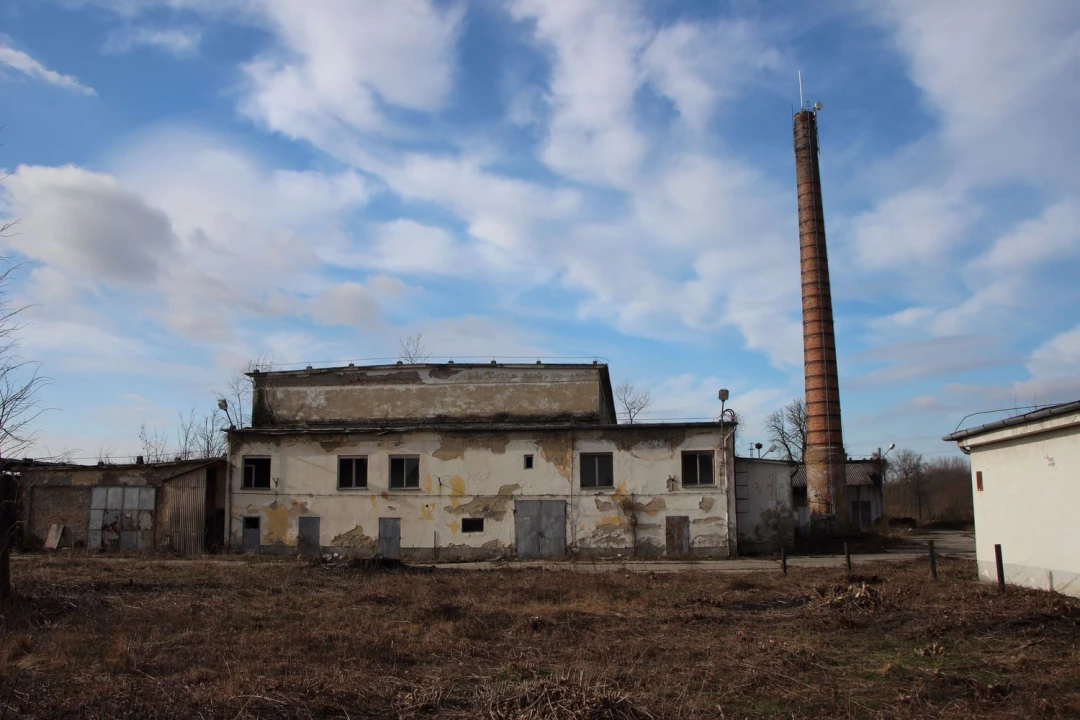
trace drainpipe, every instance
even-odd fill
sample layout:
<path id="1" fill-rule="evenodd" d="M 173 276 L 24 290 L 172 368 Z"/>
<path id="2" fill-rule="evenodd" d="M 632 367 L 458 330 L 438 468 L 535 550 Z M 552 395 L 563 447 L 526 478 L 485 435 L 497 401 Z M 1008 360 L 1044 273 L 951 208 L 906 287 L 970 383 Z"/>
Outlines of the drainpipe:
<path id="1" fill-rule="evenodd" d="M 231 528 L 232 526 L 232 499 L 233 477 L 233 429 L 227 430 L 227 451 L 226 458 L 227 462 L 226 483 L 226 491 L 225 506 L 226 512 L 225 535 L 224 544 L 227 551 L 231 552 L 233 549 L 233 544 Z"/>

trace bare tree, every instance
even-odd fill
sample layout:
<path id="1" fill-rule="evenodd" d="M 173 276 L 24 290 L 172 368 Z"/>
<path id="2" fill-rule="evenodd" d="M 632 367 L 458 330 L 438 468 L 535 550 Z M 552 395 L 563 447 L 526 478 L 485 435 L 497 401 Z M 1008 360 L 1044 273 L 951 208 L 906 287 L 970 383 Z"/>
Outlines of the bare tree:
<path id="1" fill-rule="evenodd" d="M 614 390 L 614 395 L 616 400 L 622 408 L 620 414 L 627 423 L 633 424 L 637 417 L 648 410 L 652 404 L 652 398 L 649 390 L 638 390 L 634 385 L 627 381 L 623 381 Z"/>
<path id="2" fill-rule="evenodd" d="M 779 409 L 769 414 L 765 421 L 765 428 L 769 439 L 781 451 L 783 459 L 796 463 L 803 462 L 807 438 L 807 423 L 805 402 L 803 398 L 795 398 Z"/>
<path id="3" fill-rule="evenodd" d="M 426 362 L 431 356 L 423 342 L 422 334 L 418 333 L 399 340 L 399 360 L 412 364 L 417 364 Z"/>
<path id="4" fill-rule="evenodd" d="M 32 429 L 32 424 L 43 411 L 38 394 L 47 381 L 40 373 L 40 363 L 23 359 L 19 353 L 19 344 L 15 334 L 23 327 L 16 320 L 25 307 L 12 307 L 7 299 L 7 286 L 19 265 L 13 265 L 7 258 L 0 256 L 0 266 L 5 266 L 0 275 L 0 458 L 16 456 L 33 444 L 35 433 Z M 14 223 L 8 223 L 0 228 L 1 237 Z"/>
<path id="5" fill-rule="evenodd" d="M 142 448 L 142 455 L 147 463 L 167 462 L 170 458 L 169 441 L 166 434 L 155 429 L 149 429 L 144 421 L 140 427 L 139 438 Z"/>
<path id="6" fill-rule="evenodd" d="M 929 511 L 929 486 L 926 470 L 926 464 L 922 455 L 914 450 L 904 448 L 898 450 L 887 466 L 887 480 L 900 488 L 902 494 L 907 496 L 914 505 L 921 521 L 925 511 Z"/>
<path id="7" fill-rule="evenodd" d="M 217 392 L 219 410 L 226 414 L 224 426 L 231 425 L 241 428 L 248 426 L 250 422 L 250 409 L 252 402 L 253 382 L 248 373 L 273 371 L 274 362 L 270 357 L 261 356 L 248 362 L 243 371 L 232 377 L 227 383 L 225 392 Z"/>

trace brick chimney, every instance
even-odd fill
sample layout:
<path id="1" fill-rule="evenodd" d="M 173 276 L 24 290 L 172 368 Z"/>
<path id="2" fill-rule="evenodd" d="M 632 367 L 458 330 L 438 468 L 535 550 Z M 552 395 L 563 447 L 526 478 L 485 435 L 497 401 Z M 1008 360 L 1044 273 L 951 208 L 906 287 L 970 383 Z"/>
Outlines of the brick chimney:
<path id="1" fill-rule="evenodd" d="M 812 533 L 845 532 L 851 524 L 846 482 L 846 457 L 843 442 L 833 317 L 818 157 L 818 142 L 815 110 L 804 109 L 794 115 L 793 129 L 797 179 L 801 269 L 807 439 L 804 458 L 807 476 L 807 499 Z"/>

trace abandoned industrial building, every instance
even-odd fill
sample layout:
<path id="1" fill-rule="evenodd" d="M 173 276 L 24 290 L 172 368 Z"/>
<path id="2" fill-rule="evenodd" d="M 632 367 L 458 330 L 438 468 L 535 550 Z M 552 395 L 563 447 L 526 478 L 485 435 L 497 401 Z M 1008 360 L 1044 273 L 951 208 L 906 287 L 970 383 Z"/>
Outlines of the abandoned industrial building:
<path id="1" fill-rule="evenodd" d="M 254 373 L 253 427 L 229 431 L 229 458 L 232 486 L 230 538 L 234 546 L 248 550 L 319 549 L 424 559 L 474 559 L 513 556 L 521 558 L 577 556 L 727 556 L 737 551 L 733 423 L 618 424 L 606 364 L 462 364 L 458 363 L 353 367 Z"/>

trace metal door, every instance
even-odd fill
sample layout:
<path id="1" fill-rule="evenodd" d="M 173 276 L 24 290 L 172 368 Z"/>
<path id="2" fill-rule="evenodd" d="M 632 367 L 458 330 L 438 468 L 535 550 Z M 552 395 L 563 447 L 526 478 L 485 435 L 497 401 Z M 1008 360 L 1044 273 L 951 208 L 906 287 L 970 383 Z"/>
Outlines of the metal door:
<path id="1" fill-rule="evenodd" d="M 400 541 L 400 518 L 379 518 L 378 547 L 379 555 L 384 558 L 391 559 L 400 559 L 401 552 Z"/>
<path id="2" fill-rule="evenodd" d="M 245 552 L 259 552 L 261 544 L 261 525 L 259 517 L 244 517 L 242 521 L 243 522 L 242 539 L 242 550 Z"/>
<path id="3" fill-rule="evenodd" d="M 666 548 L 668 557 L 679 557 L 689 555 L 690 547 L 690 524 L 688 516 L 666 516 Z"/>
<path id="4" fill-rule="evenodd" d="M 298 518 L 298 550 L 300 554 L 309 555 L 316 555 L 321 551 L 320 532 L 320 518 L 315 516 L 302 516 Z"/>
<path id="5" fill-rule="evenodd" d="M 565 556 L 566 548 L 566 522 L 565 501 L 559 500 L 547 500 L 541 502 L 540 558 L 560 558 Z"/>
<path id="6" fill-rule="evenodd" d="M 541 501 L 535 500 L 517 500 L 515 504 L 515 544 L 517 557 L 525 559 L 540 558 L 540 537 L 542 516 Z"/>
<path id="7" fill-rule="evenodd" d="M 515 533 L 516 553 L 519 558 L 558 558 L 566 556 L 566 503 L 561 500 L 521 500 L 515 502 Z"/>

